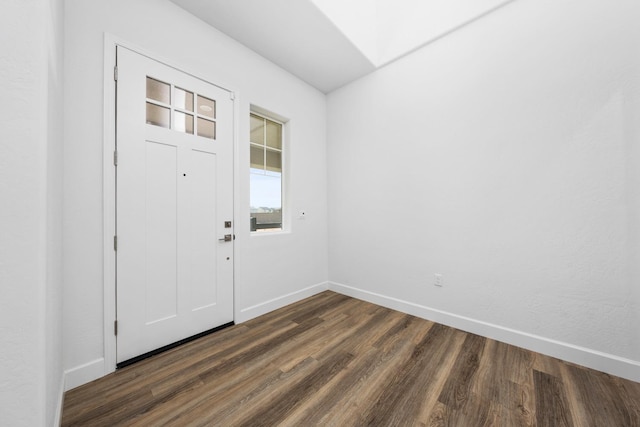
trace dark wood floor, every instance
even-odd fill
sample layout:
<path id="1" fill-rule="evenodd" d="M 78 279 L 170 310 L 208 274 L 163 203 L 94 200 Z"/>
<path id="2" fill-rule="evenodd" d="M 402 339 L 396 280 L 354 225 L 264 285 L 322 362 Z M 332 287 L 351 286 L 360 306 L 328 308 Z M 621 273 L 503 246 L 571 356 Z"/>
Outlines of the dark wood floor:
<path id="1" fill-rule="evenodd" d="M 66 393 L 62 425 L 103 426 L 129 425 L 144 426 L 174 425 L 179 426 L 481 426 L 640 426 L 640 384 L 625 380 L 334 293 L 326 292 L 248 322 L 229 328 L 136 364 Z"/>

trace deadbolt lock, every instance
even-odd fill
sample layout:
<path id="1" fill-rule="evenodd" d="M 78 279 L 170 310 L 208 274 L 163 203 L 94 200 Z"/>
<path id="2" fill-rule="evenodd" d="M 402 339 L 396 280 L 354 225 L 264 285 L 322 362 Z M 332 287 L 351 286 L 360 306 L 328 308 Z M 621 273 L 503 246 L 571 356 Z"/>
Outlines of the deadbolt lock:
<path id="1" fill-rule="evenodd" d="M 232 226 L 232 221 L 225 221 L 224 224 L 225 228 L 231 228 Z"/>

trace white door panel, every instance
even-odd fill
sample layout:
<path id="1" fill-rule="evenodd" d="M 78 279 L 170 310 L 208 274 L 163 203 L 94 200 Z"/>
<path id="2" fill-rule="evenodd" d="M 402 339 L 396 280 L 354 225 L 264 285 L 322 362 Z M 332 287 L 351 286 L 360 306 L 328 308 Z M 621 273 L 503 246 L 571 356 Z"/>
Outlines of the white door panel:
<path id="1" fill-rule="evenodd" d="M 217 303 L 216 286 L 212 286 L 203 278 L 216 277 L 215 273 L 217 269 L 217 249 L 219 244 L 217 240 L 215 223 L 218 222 L 216 216 L 216 181 L 217 159 L 215 154 L 195 151 L 190 151 L 190 158 L 191 173 L 187 181 L 191 184 L 186 194 L 185 214 L 189 219 L 185 237 L 189 246 L 188 254 L 185 259 L 188 264 L 184 270 L 189 273 L 187 279 L 191 292 L 187 297 L 188 309 L 192 311 L 212 306 Z M 216 221 L 210 221 L 212 217 Z"/>
<path id="2" fill-rule="evenodd" d="M 144 219 L 146 230 L 145 242 L 146 248 L 145 268 L 139 272 L 146 274 L 145 287 L 146 308 L 145 323 L 151 323 L 177 316 L 176 302 L 178 273 L 177 258 L 177 238 L 178 218 L 176 210 L 177 191 L 176 174 L 177 148 L 173 146 L 146 141 L 146 155 L 145 182 L 146 202 L 144 208 Z M 122 244 L 128 243 L 126 234 L 122 234 Z"/>
<path id="3" fill-rule="evenodd" d="M 117 96 L 117 239 L 117 359 L 118 363 L 221 325 L 233 321 L 233 241 L 219 241 L 227 234 L 233 234 L 233 228 L 225 228 L 225 222 L 233 219 L 233 159 L 233 103 L 228 92 L 201 80 L 119 46 L 117 55 L 118 69 Z M 147 77 L 166 83 L 173 99 L 162 102 L 147 99 Z M 184 110 L 184 90 L 191 92 L 195 100 L 193 111 Z M 215 139 L 198 136 L 198 130 L 209 132 L 215 127 Z M 164 112 L 169 119 L 166 128 L 150 123 L 163 123 Z M 192 122 L 185 125 L 184 117 L 191 118 Z M 184 133 L 193 126 L 194 134 Z M 161 112 L 148 114 L 147 109 Z M 199 100 L 204 107 L 198 108 Z"/>

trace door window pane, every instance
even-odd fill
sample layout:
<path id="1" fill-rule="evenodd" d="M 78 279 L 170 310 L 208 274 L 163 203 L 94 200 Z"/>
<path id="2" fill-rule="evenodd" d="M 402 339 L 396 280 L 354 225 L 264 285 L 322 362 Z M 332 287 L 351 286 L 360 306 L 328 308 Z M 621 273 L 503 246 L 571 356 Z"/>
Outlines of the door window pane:
<path id="1" fill-rule="evenodd" d="M 215 122 L 198 117 L 197 121 L 198 123 L 198 129 L 197 134 L 200 136 L 209 138 L 214 139 L 216 138 L 216 122 Z"/>
<path id="2" fill-rule="evenodd" d="M 192 92 L 187 91 L 177 87 L 175 89 L 175 104 L 174 102 L 175 107 L 181 109 L 193 112 L 193 106 L 194 96 Z"/>
<path id="3" fill-rule="evenodd" d="M 198 95 L 198 114 L 212 118 L 216 118 L 216 114 L 215 107 L 216 109 L 215 101 L 200 95 Z"/>
<path id="4" fill-rule="evenodd" d="M 146 123 L 166 128 L 170 128 L 170 108 L 163 107 L 147 102 L 146 105 Z"/>
<path id="5" fill-rule="evenodd" d="M 157 101 L 166 104 L 171 104 L 170 91 L 171 88 L 169 84 L 160 81 L 149 77 L 146 77 L 146 98 Z"/>
<path id="6" fill-rule="evenodd" d="M 195 133 L 194 132 L 194 119 L 193 115 L 187 114 L 178 111 L 174 111 L 174 130 L 191 134 Z"/>

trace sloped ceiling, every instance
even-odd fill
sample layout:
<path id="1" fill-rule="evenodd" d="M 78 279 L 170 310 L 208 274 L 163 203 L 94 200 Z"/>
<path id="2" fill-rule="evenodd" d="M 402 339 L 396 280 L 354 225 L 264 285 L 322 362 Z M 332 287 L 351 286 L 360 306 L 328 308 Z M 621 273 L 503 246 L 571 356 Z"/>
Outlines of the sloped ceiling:
<path id="1" fill-rule="evenodd" d="M 374 70 L 375 66 L 359 50 L 311 1 L 304 0 L 171 0 L 194 15 L 320 90 L 326 93 Z"/>
<path id="2" fill-rule="evenodd" d="M 170 0 L 192 14 L 325 93 L 330 92 L 348 83 L 488 14 L 514 0 Z"/>

